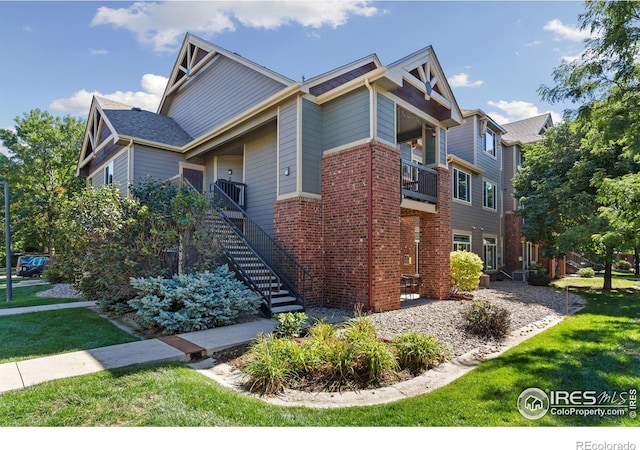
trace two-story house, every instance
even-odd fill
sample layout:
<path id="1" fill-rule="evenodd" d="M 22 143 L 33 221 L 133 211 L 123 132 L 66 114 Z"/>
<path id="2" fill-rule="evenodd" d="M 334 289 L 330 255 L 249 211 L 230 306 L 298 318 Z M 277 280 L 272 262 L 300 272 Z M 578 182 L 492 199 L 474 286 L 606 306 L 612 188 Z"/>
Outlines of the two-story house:
<path id="1" fill-rule="evenodd" d="M 448 134 L 448 165 L 451 176 L 451 250 L 466 250 L 478 254 L 483 261 L 485 273 L 497 275 L 503 264 L 504 234 L 503 223 L 503 208 L 502 199 L 504 195 L 502 135 L 506 130 L 481 110 L 462 110 L 464 122 L 461 126 L 451 129 Z"/>
<path id="2" fill-rule="evenodd" d="M 451 182 L 447 148 L 447 130 L 462 124 L 462 115 L 432 47 L 426 47 L 389 65 L 383 65 L 375 54 L 349 63 L 311 79 L 295 81 L 193 35 L 187 33 L 156 113 L 98 98 L 92 100 L 77 175 L 87 178 L 88 185 L 117 184 L 125 195 L 128 185 L 148 176 L 165 179 L 176 177 L 213 196 L 222 208 L 210 233 L 218 235 L 228 260 L 239 275 L 262 295 L 266 314 L 302 306 L 362 307 L 373 312 L 400 308 L 400 282 L 403 266 L 402 236 L 410 232 L 419 243 L 415 270 L 422 278 L 419 295 L 442 300 L 450 296 L 449 255 L 451 248 Z M 488 209 L 497 208 L 497 193 L 489 188 Z M 499 182 L 491 176 L 486 181 Z"/>

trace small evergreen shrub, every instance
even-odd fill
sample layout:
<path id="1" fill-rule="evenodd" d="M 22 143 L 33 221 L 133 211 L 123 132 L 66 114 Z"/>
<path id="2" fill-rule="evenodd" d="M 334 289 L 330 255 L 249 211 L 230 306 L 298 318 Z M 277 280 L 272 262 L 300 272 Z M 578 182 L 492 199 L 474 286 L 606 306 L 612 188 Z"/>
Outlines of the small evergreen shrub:
<path id="1" fill-rule="evenodd" d="M 303 333 L 308 324 L 308 315 L 303 312 L 288 312 L 284 313 L 280 313 L 273 316 L 278 322 L 278 323 L 273 333 L 278 337 L 300 337 Z"/>
<path id="2" fill-rule="evenodd" d="M 474 334 L 487 338 L 501 339 L 505 337 L 509 330 L 510 324 L 510 314 L 508 310 L 498 307 L 487 300 L 474 299 L 467 308 L 464 313 L 465 318 L 467 321 L 466 330 Z"/>
<path id="3" fill-rule="evenodd" d="M 458 291 L 471 291 L 477 288 L 479 284 L 483 269 L 483 263 L 480 257 L 476 254 L 468 251 L 461 250 L 450 253 L 450 272 L 452 291 L 454 294 Z"/>
<path id="4" fill-rule="evenodd" d="M 589 267 L 584 267 L 580 269 L 577 271 L 579 277 L 586 278 L 591 278 L 595 276 L 595 272 L 593 268 Z"/>
<path id="5" fill-rule="evenodd" d="M 190 274 L 176 275 L 169 279 L 159 277 L 151 278 L 131 278 L 131 284 L 140 294 L 128 302 L 140 318 L 140 325 L 149 331 L 166 335 L 207 329 L 234 324 L 241 316 L 256 313 L 260 304 L 260 298 L 240 282 L 225 264 L 214 271 Z"/>
<path id="6" fill-rule="evenodd" d="M 416 374 L 437 364 L 444 362 L 450 358 L 450 351 L 444 344 L 436 339 L 433 335 L 425 334 L 414 331 L 409 331 L 395 337 L 392 341 L 392 345 L 395 351 L 399 364 L 401 370 L 407 369 L 412 373 Z"/>

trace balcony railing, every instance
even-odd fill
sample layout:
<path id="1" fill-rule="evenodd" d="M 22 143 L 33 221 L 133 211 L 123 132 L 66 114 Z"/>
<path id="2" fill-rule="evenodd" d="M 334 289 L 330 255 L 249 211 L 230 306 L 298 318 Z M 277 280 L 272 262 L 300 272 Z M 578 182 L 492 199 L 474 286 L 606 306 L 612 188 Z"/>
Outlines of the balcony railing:
<path id="1" fill-rule="evenodd" d="M 403 159 L 401 162 L 401 192 L 403 197 L 409 198 L 414 200 L 433 203 L 437 203 L 438 193 L 438 174 L 436 170 Z"/>
<path id="2" fill-rule="evenodd" d="M 230 181 L 222 179 L 218 179 L 215 183 L 210 185 L 210 193 L 214 193 L 214 186 L 218 186 L 220 190 L 226 194 L 230 199 L 244 210 L 246 207 L 246 185 L 242 183 Z"/>

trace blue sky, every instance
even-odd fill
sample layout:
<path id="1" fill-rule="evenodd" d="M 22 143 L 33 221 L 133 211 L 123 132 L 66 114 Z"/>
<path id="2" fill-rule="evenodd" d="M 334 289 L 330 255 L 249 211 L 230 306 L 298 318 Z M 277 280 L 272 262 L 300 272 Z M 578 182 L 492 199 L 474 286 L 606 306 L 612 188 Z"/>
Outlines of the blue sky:
<path id="1" fill-rule="evenodd" d="M 312 77 L 373 53 L 386 65 L 428 45 L 432 45 L 462 109 L 482 109 L 501 124 L 550 111 L 558 121 L 566 105 L 550 105 L 540 100 L 537 90 L 541 84 L 552 84 L 552 70 L 564 60 L 578 57 L 584 47 L 585 33 L 577 29 L 578 16 L 584 9 L 583 3 L 576 1 L 348 1 L 329 2 L 297 1 L 170 2 L 56 1 L 0 1 L 0 52 L 3 56 L 3 68 L 0 72 L 0 128 L 12 128 L 17 116 L 36 108 L 61 116 L 87 117 L 91 95 L 95 94 L 154 111 L 175 61 L 184 33 L 188 31 L 295 80 Z"/>

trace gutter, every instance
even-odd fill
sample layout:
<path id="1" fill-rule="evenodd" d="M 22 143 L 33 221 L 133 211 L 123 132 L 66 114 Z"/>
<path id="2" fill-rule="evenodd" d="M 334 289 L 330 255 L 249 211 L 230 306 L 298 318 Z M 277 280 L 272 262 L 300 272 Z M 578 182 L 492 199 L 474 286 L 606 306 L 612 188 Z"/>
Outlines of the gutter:
<path id="1" fill-rule="evenodd" d="M 368 151 L 368 311 L 373 310 L 373 210 L 373 201 L 372 197 L 373 193 L 373 167 L 372 150 L 371 145 L 374 139 L 374 91 L 367 77 L 364 81 L 365 85 L 370 93 L 370 135 L 369 137 L 370 147 Z"/>

